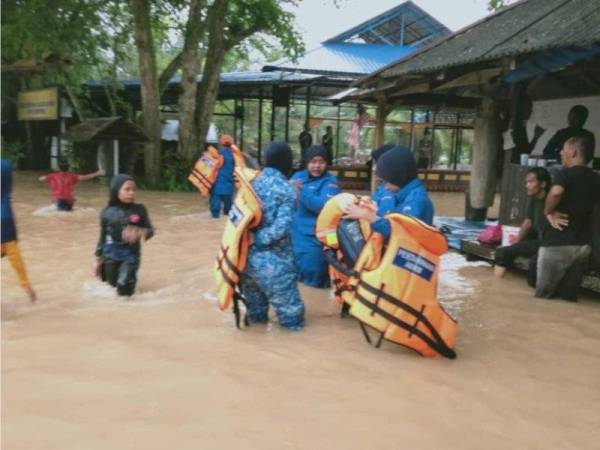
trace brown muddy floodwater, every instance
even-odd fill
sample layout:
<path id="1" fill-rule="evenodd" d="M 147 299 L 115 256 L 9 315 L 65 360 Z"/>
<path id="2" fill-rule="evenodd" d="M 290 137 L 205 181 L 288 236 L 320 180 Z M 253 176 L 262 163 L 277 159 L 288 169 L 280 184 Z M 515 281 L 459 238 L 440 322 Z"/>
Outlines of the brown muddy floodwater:
<path id="1" fill-rule="evenodd" d="M 366 344 L 355 320 L 341 320 L 326 291 L 300 288 L 307 307 L 307 326 L 301 333 L 282 332 L 275 323 L 236 331 L 231 313 L 218 312 L 215 302 L 212 266 L 224 222 L 207 219 L 206 204 L 198 195 L 138 192 L 138 200 L 147 206 L 158 233 L 144 248 L 137 295 L 126 302 L 91 276 L 99 213 L 107 198 L 106 189 L 98 182 L 79 185 L 76 212 L 50 213 L 47 189 L 33 174 L 16 174 L 14 204 L 24 257 L 39 300 L 31 307 L 9 264 L 2 260 L 2 446 L 3 450 L 94 449 L 244 449 L 600 449 L 600 301 L 584 297 L 578 304 L 534 299 L 522 275 L 512 274 L 497 282 L 488 264 L 468 263 L 455 252 L 444 256 L 439 298 L 461 323 L 456 360 L 425 359 L 390 343 L 375 351 Z M 460 214 L 464 203 L 462 194 L 433 195 L 438 214 Z"/>

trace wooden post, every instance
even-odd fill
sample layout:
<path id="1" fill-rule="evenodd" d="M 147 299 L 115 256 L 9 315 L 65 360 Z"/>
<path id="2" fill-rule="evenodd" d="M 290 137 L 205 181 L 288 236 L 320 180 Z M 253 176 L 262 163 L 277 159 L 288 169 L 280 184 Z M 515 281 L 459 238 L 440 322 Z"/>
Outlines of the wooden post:
<path id="1" fill-rule="evenodd" d="M 114 175 L 118 175 L 119 173 L 119 141 L 117 140 L 113 140 L 113 169 Z"/>
<path id="2" fill-rule="evenodd" d="M 499 152 L 501 143 L 501 132 L 499 106 L 495 100 L 489 97 L 484 97 L 479 108 L 474 127 L 474 143 L 471 175 L 469 192 L 471 211 L 472 215 L 481 220 L 485 218 L 486 209 L 493 205 L 496 188 L 496 178 Z"/>
<path id="3" fill-rule="evenodd" d="M 386 100 L 383 96 L 378 98 L 376 116 L 376 122 L 375 139 L 374 148 L 377 148 L 384 144 L 384 137 L 386 118 L 389 112 L 388 106 L 386 104 Z M 371 192 L 374 192 L 376 185 L 376 179 L 375 174 L 376 164 L 374 160 L 372 165 L 371 188 Z"/>
<path id="4" fill-rule="evenodd" d="M 336 161 L 339 157 L 340 137 L 340 124 L 341 106 L 342 105 L 338 104 L 337 112 L 336 125 L 336 137 L 335 156 Z"/>

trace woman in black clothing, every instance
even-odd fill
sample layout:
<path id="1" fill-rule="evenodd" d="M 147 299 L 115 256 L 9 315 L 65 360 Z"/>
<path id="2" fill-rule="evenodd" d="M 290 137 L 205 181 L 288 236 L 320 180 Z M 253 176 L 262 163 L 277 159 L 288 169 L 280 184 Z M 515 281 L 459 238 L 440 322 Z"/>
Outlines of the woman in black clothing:
<path id="1" fill-rule="evenodd" d="M 141 253 L 141 241 L 150 239 L 154 234 L 154 230 L 151 224 L 145 206 L 134 202 L 136 186 L 134 181 L 129 175 L 121 174 L 114 177 L 111 182 L 110 189 L 110 198 L 108 204 L 102 211 L 100 217 L 100 237 L 96 249 L 96 273 L 103 280 L 116 287 L 119 295 L 129 296 L 134 293 L 136 285 Z"/>

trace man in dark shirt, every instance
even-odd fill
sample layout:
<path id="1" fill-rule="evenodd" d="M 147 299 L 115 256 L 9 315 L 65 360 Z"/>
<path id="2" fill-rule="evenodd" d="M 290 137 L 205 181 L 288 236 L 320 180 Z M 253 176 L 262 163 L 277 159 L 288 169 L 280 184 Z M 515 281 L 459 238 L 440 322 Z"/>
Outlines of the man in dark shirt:
<path id="1" fill-rule="evenodd" d="M 585 156 L 589 162 L 593 157 L 593 150 L 595 146 L 595 141 L 594 134 L 583 128 L 589 113 L 587 108 L 582 105 L 577 105 L 570 109 L 568 116 L 568 127 L 558 130 L 548 142 L 543 151 L 543 158 L 550 159 L 560 160 L 560 155 L 565 142 L 570 138 L 574 136 L 584 136 L 591 140 L 591 153 Z"/>
<path id="2" fill-rule="evenodd" d="M 600 176 L 586 165 L 589 161 L 589 155 L 593 154 L 593 143 L 586 134 L 569 138 L 565 143 L 561 152 L 563 169 L 555 175 L 553 185 L 546 199 L 544 211 L 550 225 L 544 230 L 538 258 L 536 297 L 547 298 L 559 297 L 571 301 L 576 301 L 583 274 L 590 255 L 592 236 L 592 215 L 596 204 L 600 202 Z"/>
<path id="3" fill-rule="evenodd" d="M 303 130 L 299 136 L 299 141 L 301 149 L 301 159 L 300 164 L 303 168 L 306 164 L 305 158 L 306 150 L 313 144 L 313 140 L 308 123 L 306 123 Z"/>
<path id="4" fill-rule="evenodd" d="M 326 134 L 322 138 L 322 145 L 326 148 L 327 152 L 327 156 L 326 161 L 330 168 L 333 163 L 333 131 L 332 126 L 326 126 Z"/>
<path id="5" fill-rule="evenodd" d="M 532 287 L 536 286 L 537 258 L 541 235 L 547 223 L 544 213 L 544 207 L 545 199 L 551 185 L 551 178 L 549 172 L 543 167 L 532 167 L 527 172 L 525 181 L 528 198 L 526 217 L 521 225 L 516 242 L 508 246 L 497 248 L 495 254 L 495 263 L 494 274 L 498 277 L 502 277 L 507 268 L 511 266 L 517 256 L 529 257 L 528 284 Z"/>

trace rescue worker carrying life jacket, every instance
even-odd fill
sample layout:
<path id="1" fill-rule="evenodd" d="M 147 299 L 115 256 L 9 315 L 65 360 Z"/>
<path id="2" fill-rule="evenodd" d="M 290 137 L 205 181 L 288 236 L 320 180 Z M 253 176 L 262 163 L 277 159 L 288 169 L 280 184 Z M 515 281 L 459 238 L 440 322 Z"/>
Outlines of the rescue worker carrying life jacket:
<path id="1" fill-rule="evenodd" d="M 358 204 L 359 200 L 351 194 L 341 194 L 328 201 L 317 221 L 317 236 L 329 251 L 337 251 L 342 254 L 340 258 L 330 259 L 335 273 L 342 274 L 338 281 L 338 294 L 349 307 L 349 313 L 359 320 L 366 339 L 378 348 L 383 339 L 411 348 L 423 356 L 436 356 L 455 357 L 454 346 L 458 329 L 457 323 L 438 303 L 436 299 L 440 257 L 447 249 L 447 243 L 443 235 L 436 229 L 414 218 L 399 214 L 389 214 L 385 218 L 390 228 L 390 235 L 384 244 L 383 234 L 370 231 L 366 220 L 348 222 L 343 219 L 343 211 L 348 209 L 349 203 Z M 366 327 L 377 330 L 380 334 L 378 340 L 374 344 Z M 359 255 L 355 256 L 357 244 L 362 246 Z"/>

